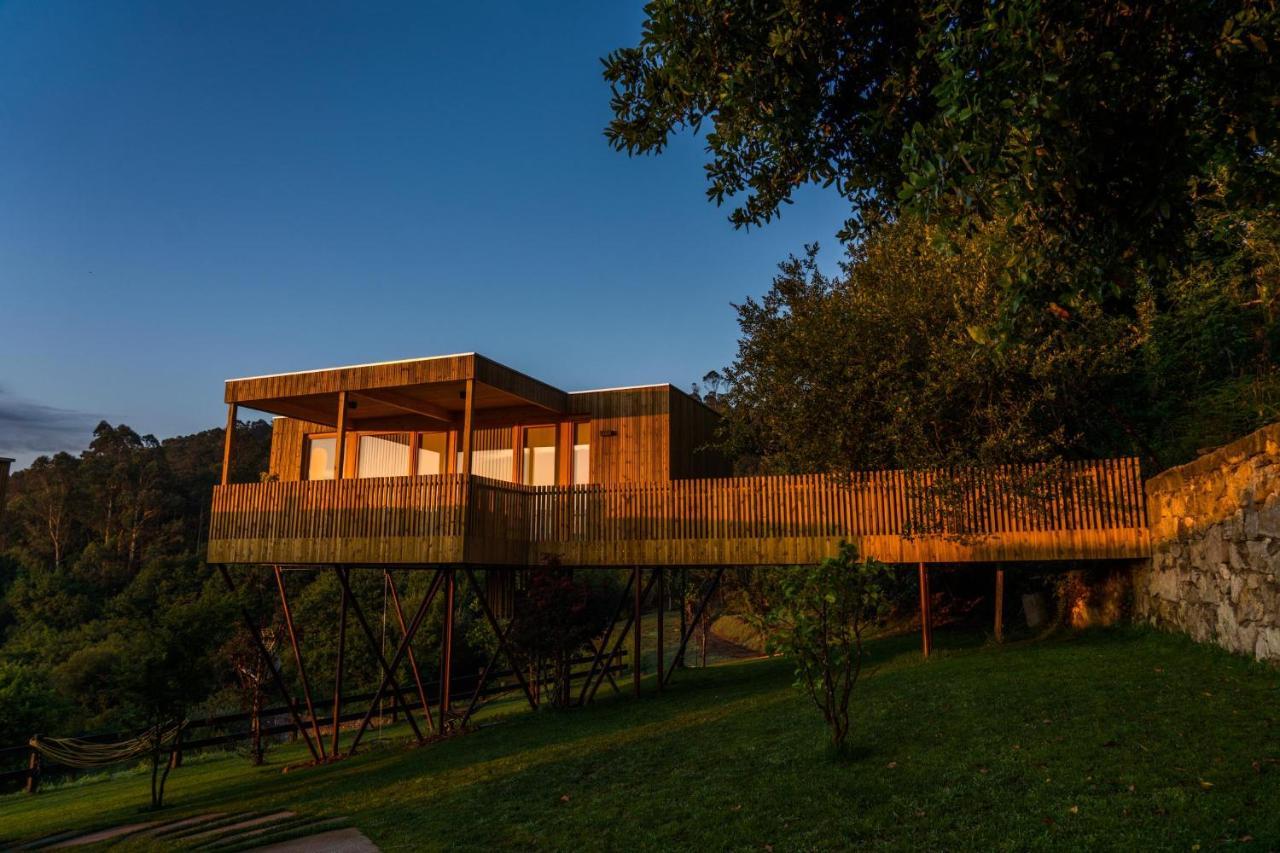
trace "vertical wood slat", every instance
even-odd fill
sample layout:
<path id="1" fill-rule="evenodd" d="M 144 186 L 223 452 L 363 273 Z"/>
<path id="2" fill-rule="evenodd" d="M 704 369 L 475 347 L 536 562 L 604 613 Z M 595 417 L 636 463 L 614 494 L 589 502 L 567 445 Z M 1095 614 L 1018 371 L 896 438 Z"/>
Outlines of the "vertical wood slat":
<path id="1" fill-rule="evenodd" d="M 1102 532 L 1145 528 L 1140 475 L 1136 459 L 1068 463 L 1055 471 L 1032 465 L 941 471 L 861 472 L 838 477 L 822 474 L 534 487 L 454 474 L 364 479 L 233 484 L 214 488 L 210 526 L 210 551 L 224 561 L 253 561 L 293 563 L 363 561 L 419 563 L 481 557 L 501 563 L 525 563 L 534 551 L 564 552 L 570 560 L 611 559 L 646 554 L 658 564 L 719 561 L 786 562 L 830 551 L 832 539 L 948 533 L 1001 534 L 1008 542 L 1056 531 L 1095 531 L 1097 541 L 1118 541 Z M 957 489 L 957 500 L 939 504 L 939 489 Z"/>

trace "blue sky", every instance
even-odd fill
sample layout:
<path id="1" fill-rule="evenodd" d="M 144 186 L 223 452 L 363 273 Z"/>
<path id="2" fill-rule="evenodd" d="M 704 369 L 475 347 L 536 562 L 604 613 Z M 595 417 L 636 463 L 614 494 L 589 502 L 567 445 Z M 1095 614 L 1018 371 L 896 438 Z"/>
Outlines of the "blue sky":
<path id="1" fill-rule="evenodd" d="M 773 225 L 737 231 L 704 195 L 702 144 L 687 135 L 660 157 L 631 158 L 608 149 L 601 132 L 610 115 L 599 57 L 638 38 L 641 3 L 520 3 L 0 2 L 0 452 L 26 464 L 39 452 L 81 449 L 100 417 L 164 437 L 220 425 L 222 381 L 229 377 L 476 350 L 568 390 L 663 381 L 685 386 L 732 359 L 737 335 L 731 303 L 765 291 L 780 259 L 816 239 L 829 266 L 840 256 L 834 236 L 848 208 L 833 192 L 807 191 Z"/>

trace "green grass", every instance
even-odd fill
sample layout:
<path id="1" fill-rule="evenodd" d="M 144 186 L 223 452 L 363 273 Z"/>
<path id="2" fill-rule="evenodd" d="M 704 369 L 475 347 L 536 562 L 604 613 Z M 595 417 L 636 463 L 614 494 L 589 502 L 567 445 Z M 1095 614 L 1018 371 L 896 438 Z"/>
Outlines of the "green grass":
<path id="1" fill-rule="evenodd" d="M 281 762 L 302 760 L 297 746 L 271 753 L 272 766 L 255 769 L 235 756 L 196 760 L 172 774 L 166 819 L 207 811 L 291 809 L 314 819 L 343 815 L 384 849 L 604 848 L 807 849 L 854 845 L 894 849 L 1195 849 L 1254 840 L 1251 850 L 1280 847 L 1280 672 L 1173 636 L 1126 630 L 1067 635 L 1048 641 L 992 648 L 971 637 L 938 633 L 942 652 L 923 662 L 912 637 L 886 638 L 872 645 L 874 671 L 855 692 L 855 758 L 838 761 L 827 752 L 820 716 L 791 686 L 790 667 L 781 659 L 736 662 L 680 674 L 662 698 L 654 696 L 651 678 L 640 701 L 601 690 L 601 701 L 586 710 L 518 715 L 464 737 L 416 749 L 384 744 L 333 766 L 280 771 Z M 74 826 L 95 827 L 137 819 L 148 788 L 145 776 L 133 775 L 0 799 L 0 839 L 29 838 Z"/>

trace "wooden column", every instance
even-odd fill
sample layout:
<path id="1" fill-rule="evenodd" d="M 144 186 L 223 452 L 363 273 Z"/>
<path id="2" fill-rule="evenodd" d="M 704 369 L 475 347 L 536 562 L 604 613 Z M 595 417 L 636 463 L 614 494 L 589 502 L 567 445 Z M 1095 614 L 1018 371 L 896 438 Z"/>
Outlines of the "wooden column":
<path id="1" fill-rule="evenodd" d="M 641 691 L 641 672 L 640 668 L 641 636 L 641 611 L 643 594 L 639 567 L 633 567 L 633 574 L 633 651 L 632 656 L 633 684 L 635 696 L 639 698 Z"/>
<path id="2" fill-rule="evenodd" d="M 474 394 L 475 379 L 467 379 L 465 383 L 464 401 L 464 417 L 461 437 L 462 453 L 462 463 L 461 474 L 470 476 L 472 466 L 472 458 Z"/>
<path id="3" fill-rule="evenodd" d="M 999 567 L 995 571 L 995 600 L 994 629 L 996 643 L 1003 643 L 1004 576 L 1004 569 Z"/>
<path id="4" fill-rule="evenodd" d="M 336 423 L 335 458 L 334 480 L 340 480 L 344 478 L 347 424 L 348 396 L 346 391 L 338 391 L 338 409 Z"/>
<path id="5" fill-rule="evenodd" d="M 238 411 L 237 403 L 229 403 L 227 421 L 224 436 L 224 449 L 221 476 L 221 485 L 227 485 L 229 481 L 229 476 L 232 459 L 235 429 Z"/>
<path id="6" fill-rule="evenodd" d="M 447 734 L 447 718 L 451 701 L 451 680 L 455 592 L 455 569 L 446 570 L 445 580 L 444 619 L 441 654 L 440 681 L 439 718 L 438 732 L 442 735 Z"/>
<path id="7" fill-rule="evenodd" d="M 930 655 L 932 646 L 931 627 L 931 608 L 929 582 L 929 570 L 922 561 L 918 566 L 920 601 L 922 645 L 923 654 L 927 659 Z"/>
<path id="8" fill-rule="evenodd" d="M 333 724 L 331 754 L 335 759 L 340 757 L 340 735 L 345 646 L 345 639 L 348 603 L 345 586 L 341 591 L 340 596 L 339 616 L 333 704 Z"/>
<path id="9" fill-rule="evenodd" d="M 664 642 L 664 622 L 666 587 L 665 571 L 663 567 L 658 567 L 656 584 L 657 592 L 657 603 L 656 624 L 657 632 L 656 643 L 657 665 L 657 688 L 659 693 L 663 692 L 665 665 Z"/>

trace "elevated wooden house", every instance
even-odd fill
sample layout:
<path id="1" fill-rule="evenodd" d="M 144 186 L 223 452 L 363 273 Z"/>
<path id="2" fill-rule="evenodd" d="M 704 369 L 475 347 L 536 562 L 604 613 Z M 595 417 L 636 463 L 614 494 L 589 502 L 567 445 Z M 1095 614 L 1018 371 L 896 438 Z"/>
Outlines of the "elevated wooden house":
<path id="1" fill-rule="evenodd" d="M 303 688 L 312 738 L 266 647 L 259 650 L 302 735 L 318 760 L 326 754 L 288 601 L 284 569 L 333 570 L 341 586 L 333 720 L 361 719 L 349 749 L 354 751 L 384 695 L 390 695 L 421 738 L 410 709 L 420 708 L 427 723 L 441 733 L 470 719 L 500 654 L 513 665 L 509 674 L 535 706 L 540 682 L 525 680 L 526 658 L 506 641 L 518 600 L 515 568 L 554 562 L 567 567 L 630 567 L 614 620 L 592 646 L 588 670 L 555 680 L 564 697 L 576 677 L 579 703 L 589 700 L 620 663 L 628 630 L 638 660 L 642 603 L 656 589 L 658 688 L 671 676 L 726 566 L 809 564 L 835 554 L 844 540 L 882 561 L 917 566 L 926 654 L 929 642 L 928 563 L 1127 558 L 1146 555 L 1148 540 L 1138 463 L 1131 459 L 963 470 L 843 472 L 786 476 L 732 476 L 727 460 L 711 448 L 718 415 L 696 399 L 667 384 L 569 393 L 473 353 L 229 380 L 225 390 L 228 413 L 222 483 L 214 489 L 207 557 L 233 590 L 230 563 L 272 567 Z M 451 663 L 456 578 L 469 581 L 500 646 L 472 689 L 466 710 L 455 714 Z M 347 607 L 352 611 L 384 675 L 364 713 L 346 714 L 341 688 Z M 229 483 L 236 423 L 243 408 L 275 415 L 269 470 L 261 482 Z M 699 602 L 671 660 L 664 653 L 663 609 L 667 567 L 714 566 L 695 598 Z M 402 633 L 389 663 L 348 580 L 356 569 L 381 571 Z M 440 682 L 435 692 L 424 689 L 412 642 L 437 595 L 442 603 Z M 392 569 L 432 570 L 434 576 L 411 617 L 402 611 Z M 417 699 L 397 679 L 406 661 L 413 675 Z M 249 638 L 261 637 L 251 613 L 244 612 Z M 339 753 L 339 729 L 332 728 L 332 753 Z M 640 690 L 640 669 L 632 666 L 633 689 Z"/>

